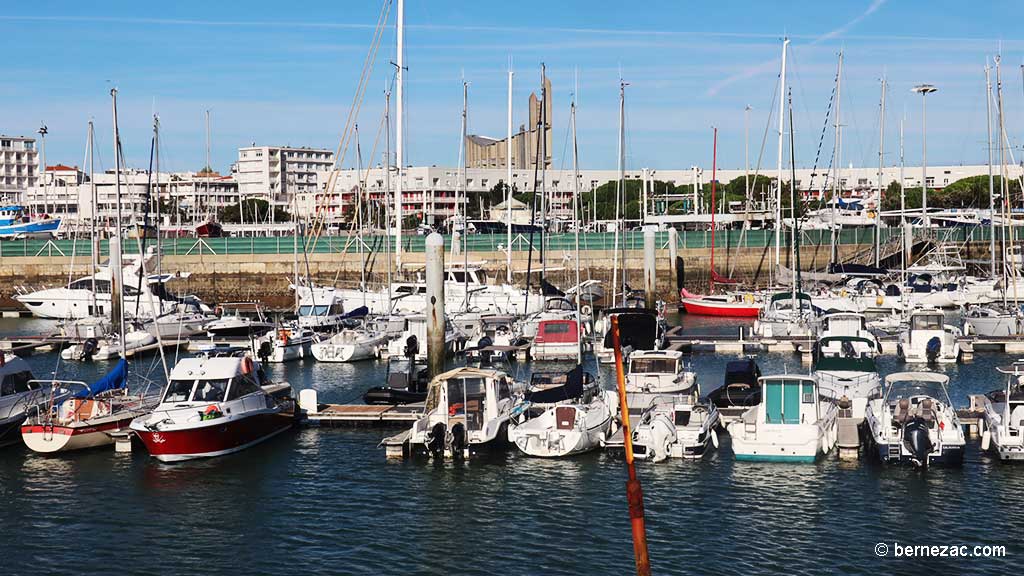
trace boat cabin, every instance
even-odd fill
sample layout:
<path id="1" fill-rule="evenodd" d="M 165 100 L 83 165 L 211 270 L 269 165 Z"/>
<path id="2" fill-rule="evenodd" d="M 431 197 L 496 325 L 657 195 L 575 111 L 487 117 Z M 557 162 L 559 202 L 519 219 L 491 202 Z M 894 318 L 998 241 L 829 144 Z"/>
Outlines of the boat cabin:
<path id="1" fill-rule="evenodd" d="M 21 223 L 25 223 L 30 221 L 30 218 L 25 208 L 21 206 L 4 206 L 0 208 L 0 226 L 9 226 Z"/>
<path id="2" fill-rule="evenodd" d="M 989 400 L 997 407 L 1002 408 L 1001 415 L 1011 435 L 1024 435 L 1024 362 L 1015 362 L 1011 367 L 997 367 L 998 371 L 1006 375 L 1006 383 L 1003 389 L 995 390 L 986 394 Z"/>
<path id="3" fill-rule="evenodd" d="M 249 356 L 244 354 L 245 349 L 237 347 L 221 347 L 205 351 L 204 355 L 180 360 L 171 371 L 170 380 L 165 390 L 161 403 L 174 405 L 191 404 L 215 404 L 232 401 L 260 391 L 266 380 L 261 366 Z"/>
<path id="4" fill-rule="evenodd" d="M 222 318 L 232 317 L 245 318 L 255 321 L 266 322 L 266 318 L 262 307 L 259 303 L 246 302 L 241 303 L 226 303 L 219 306 Z"/>
<path id="5" fill-rule="evenodd" d="M 494 426 L 499 426 L 506 421 L 513 402 L 513 384 L 510 377 L 501 371 L 464 367 L 460 367 L 434 377 L 430 384 L 426 401 L 427 417 L 417 422 L 416 429 L 424 425 L 427 429 L 442 421 L 449 431 L 461 424 L 468 434 L 467 439 L 470 444 L 487 441 L 494 438 L 498 431 Z"/>
<path id="6" fill-rule="evenodd" d="M 536 344 L 544 345 L 573 344 L 577 343 L 580 337 L 579 323 L 575 320 L 569 319 L 559 319 L 557 320 L 542 320 L 538 325 L 538 330 L 534 342 Z"/>
<path id="7" fill-rule="evenodd" d="M 944 330 L 945 318 L 942 312 L 938 311 L 922 311 L 911 313 L 909 321 L 909 326 L 911 331 L 921 330 L 940 331 Z"/>
<path id="8" fill-rule="evenodd" d="M 762 399 L 760 415 L 764 424 L 787 425 L 812 424 L 819 420 L 819 398 L 816 379 L 812 376 L 798 375 L 763 376 L 760 380 L 762 391 Z"/>

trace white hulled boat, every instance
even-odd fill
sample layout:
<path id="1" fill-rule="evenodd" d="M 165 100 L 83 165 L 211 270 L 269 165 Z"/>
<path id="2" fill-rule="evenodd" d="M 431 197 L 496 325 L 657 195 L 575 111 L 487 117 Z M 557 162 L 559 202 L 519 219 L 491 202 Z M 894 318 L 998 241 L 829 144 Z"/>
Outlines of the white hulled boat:
<path id="1" fill-rule="evenodd" d="M 576 366 L 572 371 L 560 374 L 534 373 L 531 378 L 531 384 L 522 401 L 513 411 L 513 418 L 508 430 L 509 441 L 513 443 L 523 452 L 531 456 L 546 457 L 562 457 L 582 453 L 598 448 L 608 435 L 612 425 L 612 406 L 615 401 L 615 394 L 601 390 L 591 376 L 583 371 L 581 366 Z"/>
<path id="2" fill-rule="evenodd" d="M 430 382 L 423 416 L 414 423 L 409 438 L 410 449 L 415 453 L 426 453 L 436 458 L 467 457 L 475 451 L 497 445 L 504 445 L 508 440 L 507 430 L 513 406 L 516 384 L 507 374 L 496 370 L 462 367 L 435 376 Z"/>
<path id="3" fill-rule="evenodd" d="M 312 329 L 299 327 L 294 324 L 289 324 L 252 340 L 251 348 L 253 353 L 263 361 L 269 363 L 281 363 L 306 358 L 312 356 L 311 348 L 320 338 Z"/>
<path id="4" fill-rule="evenodd" d="M 869 400 L 865 417 L 870 439 L 880 460 L 889 463 L 912 462 L 919 466 L 938 464 L 958 466 L 963 462 L 965 440 L 960 421 L 949 398 L 947 388 L 949 379 L 946 375 L 930 372 L 905 372 L 886 375 L 883 389 Z"/>
<path id="5" fill-rule="evenodd" d="M 228 303 L 220 306 L 221 314 L 219 318 L 210 322 L 204 327 L 208 335 L 212 338 L 249 338 L 262 335 L 274 329 L 275 325 L 266 318 L 262 306 L 257 303 L 248 302 L 244 303 Z"/>
<path id="6" fill-rule="evenodd" d="M 19 357 L 0 352 L 0 446 L 21 441 L 19 429 L 26 416 L 27 410 L 45 400 L 43 387 L 34 378 L 27 362 Z"/>
<path id="7" fill-rule="evenodd" d="M 909 316 L 907 328 L 900 334 L 897 351 L 899 357 L 907 362 L 927 363 L 954 363 L 959 360 L 960 350 L 958 340 L 962 334 L 959 328 L 945 323 L 945 318 L 941 310 L 924 308 L 913 312 Z"/>
<path id="8" fill-rule="evenodd" d="M 728 430 L 732 438 L 732 447 L 737 460 L 794 462 L 812 462 L 829 453 L 835 445 L 837 438 L 837 423 L 838 407 L 830 400 L 819 395 L 817 380 L 814 376 L 798 375 L 777 375 L 759 378 L 762 391 L 760 403 L 744 412 L 739 420 L 730 424 Z"/>
<path id="9" fill-rule="evenodd" d="M 364 326 L 349 328 L 344 328 L 330 337 L 312 344 L 310 348 L 314 358 L 322 362 L 352 362 L 377 358 L 380 354 L 380 348 L 387 343 L 388 337 L 384 334 L 371 331 Z"/>
<path id="10" fill-rule="evenodd" d="M 1019 361 L 1008 367 L 996 368 L 1006 378 L 1004 387 L 991 391 L 984 395 L 982 433 L 982 450 L 992 450 L 1002 460 L 1024 460 L 1024 362 Z"/>

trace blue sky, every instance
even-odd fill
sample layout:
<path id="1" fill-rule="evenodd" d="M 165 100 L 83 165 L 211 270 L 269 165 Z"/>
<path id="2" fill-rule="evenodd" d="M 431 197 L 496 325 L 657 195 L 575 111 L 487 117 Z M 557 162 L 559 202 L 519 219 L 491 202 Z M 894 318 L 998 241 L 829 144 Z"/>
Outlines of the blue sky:
<path id="1" fill-rule="evenodd" d="M 545 62 L 553 83 L 554 167 L 571 167 L 567 146 L 568 106 L 573 86 L 578 84 L 580 156 L 584 168 L 615 168 L 619 74 L 627 81 L 628 167 L 680 168 L 711 163 L 711 126 L 719 127 L 719 166 L 739 169 L 744 163 L 744 107 L 750 104 L 751 164 L 756 161 L 777 81 L 781 36 L 792 37 L 790 77 L 794 100 L 798 166 L 812 165 L 833 84 L 838 50 L 846 50 L 843 86 L 844 163 L 877 164 L 880 77 L 889 78 L 885 163 L 897 163 L 897 123 L 905 114 L 906 158 L 909 165 L 920 161 L 920 97 L 910 93 L 911 86 L 926 81 L 940 87 L 929 99 L 929 163 L 979 163 L 985 160 L 984 64 L 1001 46 L 1007 127 L 1019 161 L 1024 119 L 1021 70 L 1024 42 L 1019 31 L 1020 4 L 1012 1 L 989 2 L 849 0 L 838 2 L 690 2 L 522 1 L 516 3 L 407 1 L 407 159 L 412 164 L 456 165 L 458 157 L 462 77 L 470 82 L 470 132 L 498 136 L 505 134 L 506 71 L 510 57 L 515 71 L 516 124 L 525 122 L 526 98 L 539 84 L 539 64 Z M 254 143 L 336 147 L 382 2 L 289 2 L 252 0 L 243 4 L 184 1 L 169 3 L 117 2 L 8 2 L 0 8 L 0 47 L 5 55 L 0 82 L 0 134 L 30 134 L 44 121 L 49 127 L 47 162 L 82 164 L 87 120 L 96 118 L 102 166 L 111 167 L 109 87 L 118 86 L 123 143 L 131 166 L 146 166 L 152 113 L 159 113 L 163 128 L 162 167 L 174 170 L 200 169 L 204 156 L 203 112 L 212 110 L 213 167 L 224 172 L 237 156 L 237 147 Z M 386 32 L 360 114 L 363 154 L 369 158 L 395 53 L 393 28 Z M 774 166 L 774 137 L 770 136 L 763 165 Z M 821 154 L 831 154 L 831 132 Z"/>

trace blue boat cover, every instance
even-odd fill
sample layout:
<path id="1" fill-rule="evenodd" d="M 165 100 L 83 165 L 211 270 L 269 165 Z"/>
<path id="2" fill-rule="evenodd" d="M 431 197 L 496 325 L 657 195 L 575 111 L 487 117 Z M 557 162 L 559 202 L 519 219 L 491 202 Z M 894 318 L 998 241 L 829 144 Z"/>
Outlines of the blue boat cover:
<path id="1" fill-rule="evenodd" d="M 105 391 L 110 390 L 119 389 L 125 387 L 127 379 L 127 362 L 122 358 L 115 367 L 115 368 L 99 380 L 90 385 L 88 389 L 84 389 L 77 392 L 71 397 L 75 398 L 84 398 L 96 395 Z"/>
<path id="2" fill-rule="evenodd" d="M 342 316 L 342 319 L 359 318 L 368 315 L 368 308 L 365 306 L 361 306 L 347 313 Z"/>

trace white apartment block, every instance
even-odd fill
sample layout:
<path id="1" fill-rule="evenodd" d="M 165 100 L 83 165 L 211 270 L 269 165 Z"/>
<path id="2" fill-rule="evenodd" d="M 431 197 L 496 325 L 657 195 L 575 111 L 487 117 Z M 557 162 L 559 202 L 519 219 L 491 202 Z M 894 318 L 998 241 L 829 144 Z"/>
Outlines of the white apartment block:
<path id="1" fill-rule="evenodd" d="M 240 195 L 246 199 L 253 198 L 264 199 L 276 206 L 291 211 L 291 204 L 294 196 L 316 192 L 320 175 L 330 171 L 334 164 L 334 154 L 331 150 L 302 147 L 255 146 L 240 148 L 238 152 L 238 160 L 234 167 Z"/>
<path id="2" fill-rule="evenodd" d="M 18 202 L 24 192 L 37 184 L 39 171 L 39 162 L 35 139 L 31 138 L 0 135 L 0 199 L 9 202 Z"/>
<path id="3" fill-rule="evenodd" d="M 130 169 L 121 173 L 121 191 L 122 213 L 126 220 L 140 220 L 144 214 L 144 202 L 147 186 L 153 187 L 153 196 L 158 192 L 165 206 L 177 207 L 183 215 L 170 215 L 167 224 L 191 225 L 194 220 L 204 220 L 207 214 L 228 206 L 237 205 L 239 201 L 238 184 L 234 177 L 202 172 L 159 173 L 159 182 L 152 181 L 148 171 Z M 96 204 L 92 200 L 93 186 L 87 174 L 77 168 L 58 165 L 47 168 L 46 186 L 38 185 L 23 192 L 23 201 L 36 212 L 46 212 L 63 218 L 66 226 L 94 219 L 107 224 L 116 218 L 117 192 L 115 174 L 111 171 L 95 174 Z"/>
<path id="4" fill-rule="evenodd" d="M 424 214 L 426 223 L 439 223 L 456 213 L 456 202 L 462 198 L 461 174 L 458 168 L 430 167 L 407 167 L 404 172 L 403 193 L 403 214 Z M 354 169 L 335 171 L 331 194 L 323 193 L 331 179 L 331 172 L 322 172 L 316 190 L 301 193 L 297 199 L 299 215 L 325 214 L 328 221 L 341 219 L 343 213 L 354 205 L 358 177 Z M 573 188 L 572 170 L 547 170 L 542 173 L 531 169 L 515 169 L 511 178 L 516 194 L 544 190 L 548 196 L 550 216 L 569 217 Z M 693 167 L 689 169 L 654 169 L 626 170 L 626 179 L 660 181 L 669 183 L 675 187 L 711 183 L 711 168 Z M 928 189 L 940 189 L 962 178 L 989 174 L 987 165 L 938 166 L 927 167 Z M 844 195 L 854 195 L 878 189 L 878 167 L 842 169 L 838 176 Z M 507 170 L 503 168 L 471 168 L 466 171 L 466 188 L 469 193 L 468 202 L 476 204 L 476 194 L 491 190 L 496 184 L 507 180 Z M 816 198 L 825 190 L 831 190 L 837 176 L 824 170 L 796 169 L 796 187 L 807 198 Z M 582 194 L 590 193 L 602 184 L 619 179 L 617 170 L 580 170 L 578 189 Z M 367 201 L 380 201 L 385 195 L 385 172 L 378 167 L 361 173 L 366 180 Z M 904 185 L 909 188 L 921 186 L 922 167 L 907 167 L 904 171 Z M 726 169 L 717 171 L 718 182 L 725 183 L 745 176 L 745 170 Z M 882 188 L 899 179 L 900 167 L 885 167 L 882 172 Z M 1021 166 L 1007 166 L 1009 178 L 1020 178 Z M 395 189 L 398 169 L 391 167 L 391 190 Z M 760 175 L 775 178 L 773 171 L 762 171 Z M 790 173 L 787 169 L 783 175 L 783 182 L 790 181 Z M 755 201 L 764 192 L 751 191 Z M 662 191 L 654 189 L 652 194 L 657 195 Z"/>

